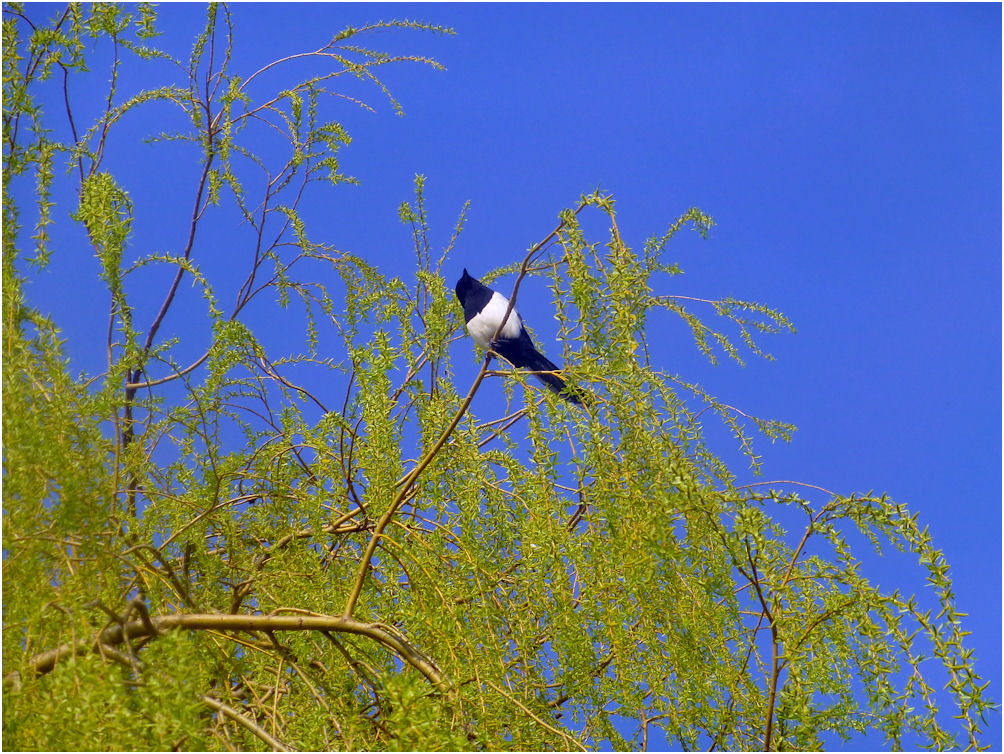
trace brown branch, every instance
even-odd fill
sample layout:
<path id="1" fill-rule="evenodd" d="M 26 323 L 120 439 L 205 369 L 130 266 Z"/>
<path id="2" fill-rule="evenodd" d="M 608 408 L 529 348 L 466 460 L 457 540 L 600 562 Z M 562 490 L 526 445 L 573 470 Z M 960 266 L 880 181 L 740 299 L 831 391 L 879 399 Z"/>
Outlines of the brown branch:
<path id="1" fill-rule="evenodd" d="M 61 61 L 57 61 L 57 63 L 63 71 L 63 86 L 64 102 L 74 142 L 74 149 L 80 151 L 80 142 L 77 130 L 75 124 L 70 103 L 68 89 L 68 80 L 69 70 L 65 64 Z M 81 185 L 84 180 L 84 172 L 81 153 L 78 151 L 77 161 Z"/>
<path id="2" fill-rule="evenodd" d="M 68 643 L 36 655 L 27 664 L 27 669 L 40 676 L 51 672 L 57 663 L 70 657 L 91 652 L 100 652 L 103 647 L 112 647 L 134 638 L 153 638 L 169 630 L 254 632 L 263 631 L 322 631 L 349 633 L 368 637 L 394 652 L 402 659 L 424 675 L 437 689 L 444 690 L 449 686 L 448 680 L 435 663 L 407 641 L 395 629 L 380 623 L 366 623 L 344 616 L 302 615 L 235 615 L 215 614 L 173 614 L 157 616 L 145 616 L 141 619 L 107 627 L 92 640 Z M 16 672 L 3 677 L 5 686 L 15 682 Z"/>
<path id="3" fill-rule="evenodd" d="M 751 574 L 747 574 L 740 569 L 741 573 L 749 579 L 753 585 L 762 608 L 762 616 L 766 615 L 770 626 L 772 641 L 772 668 L 768 694 L 768 704 L 763 745 L 763 751 L 770 751 L 773 722 L 773 716 L 776 700 L 778 679 L 780 671 L 779 665 L 778 634 L 775 620 L 768 606 L 760 586 L 756 565 L 747 539 L 745 543 L 748 561 L 751 568 Z"/>
<path id="4" fill-rule="evenodd" d="M 207 349 L 196 361 L 184 368 L 163 377 L 142 382 L 127 382 L 125 387 L 132 390 L 145 389 L 167 383 L 184 376 L 193 371 L 208 359 L 211 353 L 211 349 Z"/>
<path id="5" fill-rule="evenodd" d="M 304 388 L 298 385 L 292 383 L 280 375 L 273 364 L 265 357 L 265 356 L 261 355 L 258 358 L 258 364 L 268 377 L 291 389 L 295 390 L 314 401 L 315 404 L 325 413 L 329 412 L 328 408 L 318 399 L 314 395 Z"/>
<path id="6" fill-rule="evenodd" d="M 812 516 L 806 529 L 788 564 L 785 574 L 778 589 L 783 588 L 792 580 L 793 569 L 816 525 L 831 508 L 833 500 Z M 837 498 L 836 494 L 814 485 L 791 481 L 776 481 L 774 482 L 754 483 L 739 488 L 747 488 L 764 484 L 775 484 L 779 483 L 798 484 L 827 492 Z M 755 645 L 751 639 L 750 645 L 736 679 L 744 673 Z M 768 612 L 762 608 L 757 624 L 752 633 L 753 638 L 759 632 L 763 619 L 768 616 Z M 719 730 L 708 749 L 710 751 L 716 748 L 720 737 L 724 732 L 724 728 Z M 819 622 L 810 627 L 799 640 L 797 646 L 801 645 Z M 734 695 L 727 704 L 727 712 L 731 712 L 735 703 Z M 757 587 L 756 583 L 750 578 L 750 585 Z M 740 567 L 740 573 L 749 578 Z M 787 662 L 783 661 L 782 666 Z"/>
<path id="7" fill-rule="evenodd" d="M 215 154 L 212 150 L 212 131 L 208 134 L 209 151 L 198 186 L 187 240 L 183 255 L 183 259 L 187 260 L 191 257 L 199 218 L 203 195 L 208 179 Z M 179 268 L 158 313 L 154 319 L 148 331 L 144 344 L 143 351 L 144 355 L 148 353 L 151 348 L 156 335 L 171 305 L 179 287 L 185 271 L 184 266 Z M 139 369 L 131 381 L 138 382 L 139 378 Z"/>
<path id="8" fill-rule="evenodd" d="M 792 645 L 789 643 L 787 654 L 790 656 L 793 652 L 797 651 L 815 628 L 830 618 L 836 615 L 857 602 L 857 598 L 852 598 L 843 604 L 826 611 L 817 617 L 805 630 L 799 640 Z M 782 667 L 787 663 L 787 659 L 781 662 Z"/>

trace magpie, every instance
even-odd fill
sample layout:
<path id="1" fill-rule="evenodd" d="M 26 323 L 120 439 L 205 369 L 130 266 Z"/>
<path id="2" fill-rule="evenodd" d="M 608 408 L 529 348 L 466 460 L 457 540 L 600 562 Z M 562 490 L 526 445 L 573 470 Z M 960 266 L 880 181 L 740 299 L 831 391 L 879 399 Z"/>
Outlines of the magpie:
<path id="1" fill-rule="evenodd" d="M 565 386 L 565 381 L 553 373 L 559 370 L 557 366 L 537 351 L 517 311 L 513 308 L 496 340 L 492 341 L 509 306 L 508 299 L 471 276 L 465 268 L 455 288 L 457 297 L 463 308 L 467 331 L 478 345 L 496 352 L 516 367 L 536 372 L 535 376 L 549 389 L 575 404 L 582 405 L 581 398 Z"/>

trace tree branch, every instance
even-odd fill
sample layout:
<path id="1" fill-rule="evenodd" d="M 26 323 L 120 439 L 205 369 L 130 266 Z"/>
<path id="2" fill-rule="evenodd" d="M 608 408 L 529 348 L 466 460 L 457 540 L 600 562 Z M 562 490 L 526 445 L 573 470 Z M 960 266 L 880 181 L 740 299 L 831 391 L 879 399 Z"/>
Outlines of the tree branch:
<path id="1" fill-rule="evenodd" d="M 200 699 L 207 705 L 239 724 L 270 746 L 273 751 L 289 752 L 294 750 L 284 745 L 253 721 L 233 708 L 214 698 L 206 695 L 200 695 Z"/>
<path id="2" fill-rule="evenodd" d="M 486 680 L 485 684 L 494 690 L 498 693 L 511 701 L 519 707 L 536 722 L 549 731 L 559 736 L 566 742 L 574 743 L 579 750 L 584 751 L 588 751 L 579 740 L 565 732 L 558 729 L 553 726 L 548 724 L 518 700 L 491 682 Z"/>
<path id="3" fill-rule="evenodd" d="M 766 615 L 770 626 L 772 641 L 772 669 L 769 683 L 768 700 L 763 747 L 764 752 L 770 750 L 773 722 L 773 716 L 776 700 L 778 678 L 780 673 L 779 662 L 779 649 L 778 634 L 775 620 L 768 606 L 760 585 L 756 565 L 753 559 L 748 539 L 745 543 L 748 561 L 751 568 L 751 574 L 747 574 L 740 568 L 740 572 L 750 580 L 754 587 L 763 611 L 762 615 Z"/>
<path id="4" fill-rule="evenodd" d="M 347 600 L 343 615 L 347 618 L 351 617 L 362 591 L 376 547 L 383 532 L 404 501 L 409 498 L 420 475 L 432 461 L 449 438 L 466 412 L 477 390 L 487 374 L 492 355 L 489 350 L 467 395 L 449 424 L 432 447 L 404 479 L 400 489 L 376 526 L 361 560 L 355 582 Z M 516 279 L 506 312 L 492 338 L 493 342 L 502 331 L 513 309 L 520 284 L 533 258 L 566 224 L 564 218 L 549 235 L 530 249 L 523 261 L 520 273 Z M 576 215 L 587 205 L 584 200 L 572 215 Z"/>
<path id="5" fill-rule="evenodd" d="M 65 644 L 34 656 L 27 664 L 29 670 L 40 676 L 51 672 L 57 663 L 67 658 L 89 652 L 100 652 L 102 647 L 112 647 L 134 638 L 152 638 L 172 629 L 246 632 L 269 631 L 324 631 L 348 633 L 365 636 L 388 648 L 421 673 L 439 690 L 447 689 L 450 683 L 434 662 L 402 637 L 400 633 L 381 623 L 365 623 L 346 616 L 300 615 L 238 615 L 214 614 L 173 614 L 153 617 L 146 615 L 141 619 L 107 627 L 94 639 Z M 4 686 L 16 683 L 16 672 L 4 676 Z"/>

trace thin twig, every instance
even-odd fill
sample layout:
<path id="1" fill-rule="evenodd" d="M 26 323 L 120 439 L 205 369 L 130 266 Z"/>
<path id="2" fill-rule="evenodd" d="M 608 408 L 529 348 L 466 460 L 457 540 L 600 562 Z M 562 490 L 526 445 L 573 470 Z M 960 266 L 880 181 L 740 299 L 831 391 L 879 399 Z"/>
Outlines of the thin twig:
<path id="1" fill-rule="evenodd" d="M 200 699 L 209 706 L 242 726 L 270 746 L 273 751 L 282 751 L 287 752 L 295 750 L 288 747 L 275 738 L 253 721 L 233 708 L 221 701 L 207 695 L 200 695 Z"/>
<path id="2" fill-rule="evenodd" d="M 530 716 L 536 722 L 549 731 L 561 737 L 564 741 L 574 743 L 579 750 L 583 751 L 587 751 L 580 741 L 567 733 L 556 728 L 544 721 L 519 701 L 490 681 L 485 680 L 484 683 L 491 688 L 514 703 Z"/>

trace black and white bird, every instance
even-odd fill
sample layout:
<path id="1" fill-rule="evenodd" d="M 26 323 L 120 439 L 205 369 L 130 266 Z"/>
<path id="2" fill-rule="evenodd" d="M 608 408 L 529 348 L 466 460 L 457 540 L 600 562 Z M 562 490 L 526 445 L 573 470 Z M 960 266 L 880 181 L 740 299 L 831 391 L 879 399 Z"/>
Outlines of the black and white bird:
<path id="1" fill-rule="evenodd" d="M 496 340 L 492 340 L 509 307 L 509 299 L 472 277 L 465 268 L 455 288 L 456 294 L 463 308 L 467 331 L 478 345 L 486 349 L 490 349 L 503 357 L 517 368 L 523 368 L 535 372 L 535 376 L 549 389 L 576 404 L 581 405 L 582 399 L 566 386 L 565 381 L 554 373 L 560 369 L 536 349 L 517 311 L 513 308 Z"/>

